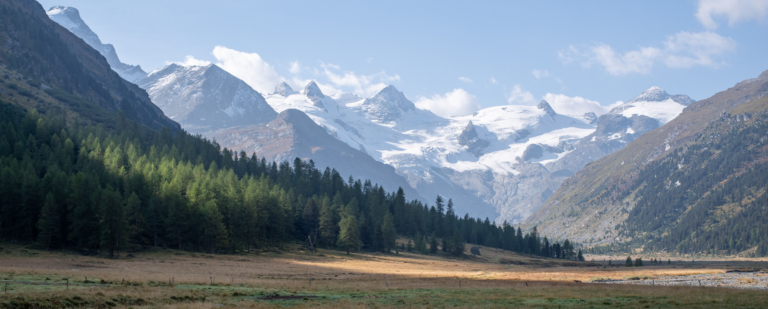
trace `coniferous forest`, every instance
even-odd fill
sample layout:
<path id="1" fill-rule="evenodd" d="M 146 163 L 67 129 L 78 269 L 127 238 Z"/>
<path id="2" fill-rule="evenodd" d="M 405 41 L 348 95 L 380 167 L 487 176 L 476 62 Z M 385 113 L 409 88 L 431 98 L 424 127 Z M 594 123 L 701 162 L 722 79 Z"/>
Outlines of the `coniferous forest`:
<path id="1" fill-rule="evenodd" d="M 99 125 L 85 125 L 76 120 L 67 119 L 66 113 L 43 113 L 3 103 L 0 111 L 0 239 L 15 243 L 32 243 L 49 250 L 67 249 L 115 257 L 127 251 L 163 247 L 181 250 L 228 254 L 243 253 L 255 248 L 278 247 L 289 241 L 297 241 L 318 247 L 342 250 L 347 252 L 408 250 L 428 254 L 463 255 L 466 242 L 529 254 L 570 259 L 577 259 L 573 244 L 566 240 L 563 244 L 551 242 L 534 229 L 527 233 L 506 223 L 499 225 L 483 220 L 455 214 L 452 200 L 438 196 L 432 206 L 417 200 L 407 200 L 402 191 L 390 192 L 368 181 L 345 179 L 333 169 L 319 170 L 312 161 L 268 162 L 255 154 L 235 153 L 201 137 L 168 130 L 154 131 L 121 116 L 114 129 Z M 395 244 L 398 234 L 412 239 L 407 246 Z"/>

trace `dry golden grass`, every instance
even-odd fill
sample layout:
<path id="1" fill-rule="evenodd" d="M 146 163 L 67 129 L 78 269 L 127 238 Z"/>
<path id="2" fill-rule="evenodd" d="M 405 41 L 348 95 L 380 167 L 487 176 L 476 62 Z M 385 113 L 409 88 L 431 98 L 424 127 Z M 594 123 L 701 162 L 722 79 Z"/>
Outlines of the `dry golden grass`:
<path id="1" fill-rule="evenodd" d="M 12 292 L 0 298 L 0 306 L 14 297 L 51 301 L 68 297 L 74 293 L 92 301 L 87 306 L 97 306 L 96 302 L 111 299 L 120 306 L 119 295 L 131 295 L 123 304 L 162 306 L 173 308 L 207 308 L 223 303 L 239 307 L 276 307 L 280 302 L 257 300 L 257 296 L 275 293 L 282 295 L 323 295 L 322 299 L 287 301 L 296 308 L 324 306 L 339 308 L 367 306 L 391 306 L 422 307 L 413 305 L 475 307 L 536 306 L 550 304 L 569 306 L 581 304 L 568 302 L 580 299 L 598 307 L 619 302 L 628 304 L 650 299 L 665 299 L 683 303 L 663 303 L 671 308 L 675 304 L 698 304 L 701 299 L 711 299 L 705 304 L 720 304 L 733 298 L 757 293 L 760 297 L 746 297 L 744 301 L 768 300 L 764 292 L 721 289 L 717 291 L 680 287 L 658 287 L 654 288 L 581 283 L 594 278 L 608 278 L 619 279 L 631 277 L 720 273 L 733 268 L 717 263 L 697 263 L 694 269 L 688 264 L 639 267 L 622 267 L 604 268 L 597 263 L 579 263 L 515 254 L 501 250 L 481 247 L 482 256 L 461 259 L 410 254 L 353 254 L 348 256 L 342 252 L 320 249 L 315 255 L 301 250 L 300 244 L 290 244 L 281 249 L 246 255 L 214 255 L 165 250 L 134 253 L 136 258 L 111 259 L 32 250 L 17 246 L 6 246 L 0 253 L 0 279 L 15 281 L 42 281 L 45 277 L 55 283 L 69 277 L 71 283 L 82 283 L 87 275 L 89 281 L 117 283 L 111 286 L 105 284 L 93 287 L 71 287 L 71 292 L 64 291 L 64 287 L 41 289 L 35 286 L 14 286 Z M 760 266 L 750 262 L 741 267 Z M 134 304 L 136 297 L 145 301 Z M 119 285 L 124 282 L 137 285 Z M 210 285 L 213 276 L 216 284 Z M 175 285 L 170 287 L 169 278 Z"/>

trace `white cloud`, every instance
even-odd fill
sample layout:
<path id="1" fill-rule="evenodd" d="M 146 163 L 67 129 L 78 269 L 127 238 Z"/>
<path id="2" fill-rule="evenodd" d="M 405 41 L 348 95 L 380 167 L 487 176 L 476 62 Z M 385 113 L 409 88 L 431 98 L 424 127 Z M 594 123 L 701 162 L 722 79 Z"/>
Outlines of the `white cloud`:
<path id="1" fill-rule="evenodd" d="M 274 90 L 275 85 L 284 80 L 275 72 L 274 67 L 265 62 L 257 53 L 247 53 L 234 50 L 221 46 L 216 46 L 213 51 L 213 55 L 217 60 L 217 65 L 231 74 L 239 78 L 259 92 L 264 94 L 269 93 Z"/>
<path id="2" fill-rule="evenodd" d="M 548 102 L 553 109 L 559 114 L 574 115 L 582 115 L 588 112 L 593 112 L 598 115 L 602 115 L 610 111 L 611 107 L 602 106 L 599 102 L 586 99 L 582 97 L 574 96 L 576 97 L 571 97 L 561 94 L 556 94 L 548 93 L 542 98 Z"/>
<path id="3" fill-rule="evenodd" d="M 400 80 L 399 75 L 387 75 L 385 71 L 370 75 L 359 75 L 353 72 L 336 72 L 341 70 L 340 66 L 329 64 L 322 64 L 323 69 L 323 73 L 335 87 L 351 87 L 354 93 L 362 97 L 369 97 L 374 95 L 387 86 L 391 82 Z"/>
<path id="4" fill-rule="evenodd" d="M 463 82 L 466 83 L 472 84 L 473 83 L 472 79 L 469 79 L 471 78 L 461 76 L 461 77 L 458 78 L 458 80 Z"/>
<path id="5" fill-rule="evenodd" d="M 733 39 L 721 36 L 712 32 L 690 33 L 684 31 L 668 38 L 664 43 L 667 54 L 665 61 L 666 65 L 673 68 L 685 68 L 697 65 L 715 67 L 719 66 L 722 62 L 713 60 L 712 57 L 721 55 L 727 52 L 733 52 L 736 48 L 736 43 Z"/>
<path id="6" fill-rule="evenodd" d="M 494 84 L 498 84 L 497 80 L 492 76 L 489 80 L 490 83 Z"/>
<path id="7" fill-rule="evenodd" d="M 535 78 L 539 79 L 544 77 L 548 77 L 549 75 L 549 74 L 548 70 L 540 70 L 534 69 L 532 72 Z"/>
<path id="8" fill-rule="evenodd" d="M 525 90 L 519 85 L 515 85 L 508 95 L 507 100 L 509 104 L 520 105 L 529 105 L 537 103 L 534 97 L 533 94 Z"/>
<path id="9" fill-rule="evenodd" d="M 421 97 L 414 104 L 419 108 L 429 110 L 438 115 L 443 117 L 462 116 L 471 114 L 480 109 L 480 105 L 478 99 L 473 95 L 460 88 L 458 88 L 443 95 L 436 94 L 429 98 Z"/>
<path id="10" fill-rule="evenodd" d="M 168 64 L 174 63 L 178 65 L 187 66 L 206 66 L 210 64 L 211 64 L 211 62 L 203 60 L 197 59 L 190 55 L 186 55 L 184 62 L 165 62 Z"/>
<path id="11" fill-rule="evenodd" d="M 611 75 L 617 76 L 635 73 L 642 74 L 649 74 L 656 63 L 661 62 L 671 68 L 686 68 L 694 66 L 700 66 L 717 67 L 725 63 L 713 58 L 735 50 L 736 43 L 733 39 L 721 36 L 712 32 L 691 33 L 683 31 L 667 38 L 663 43 L 664 48 L 650 47 L 642 47 L 638 49 L 621 53 L 614 50 L 611 46 L 601 43 L 582 49 L 571 46 L 566 50 L 558 52 L 558 56 L 565 65 L 576 61 L 586 68 L 596 64 L 602 66 Z"/>
<path id="12" fill-rule="evenodd" d="M 768 14 L 768 1 L 762 0 L 699 0 L 697 13 L 695 15 L 698 20 L 708 29 L 716 29 L 719 25 L 714 21 L 713 16 L 723 15 L 727 16 L 728 22 L 731 26 L 737 22 L 754 19 L 759 20 L 763 20 Z"/>
<path id="13" fill-rule="evenodd" d="M 297 61 L 293 61 L 291 62 L 290 63 L 289 72 L 293 74 L 299 74 L 301 71 L 301 66 L 299 62 Z"/>

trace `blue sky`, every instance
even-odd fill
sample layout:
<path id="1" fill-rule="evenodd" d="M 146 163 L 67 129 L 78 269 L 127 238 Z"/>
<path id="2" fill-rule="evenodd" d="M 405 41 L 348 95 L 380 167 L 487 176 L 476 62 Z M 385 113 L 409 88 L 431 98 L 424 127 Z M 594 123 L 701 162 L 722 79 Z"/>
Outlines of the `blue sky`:
<path id="1" fill-rule="evenodd" d="M 318 80 L 325 92 L 346 91 L 368 96 L 385 84 L 393 84 L 412 100 L 443 115 L 465 114 L 482 107 L 507 104 L 533 104 L 546 97 L 559 112 L 589 110 L 596 101 L 605 106 L 630 99 L 651 86 L 660 86 L 672 94 L 686 94 L 697 100 L 704 99 L 745 79 L 755 77 L 768 68 L 768 25 L 766 0 L 717 1 L 533 1 L 465 2 L 443 1 L 251 1 L 143 0 L 121 1 L 67 0 L 39 0 L 46 9 L 54 5 L 78 7 L 82 17 L 104 42 L 113 44 L 123 62 L 140 65 L 150 71 L 191 56 L 199 62 L 215 62 L 264 93 L 282 79 L 296 86 L 310 79 Z"/>

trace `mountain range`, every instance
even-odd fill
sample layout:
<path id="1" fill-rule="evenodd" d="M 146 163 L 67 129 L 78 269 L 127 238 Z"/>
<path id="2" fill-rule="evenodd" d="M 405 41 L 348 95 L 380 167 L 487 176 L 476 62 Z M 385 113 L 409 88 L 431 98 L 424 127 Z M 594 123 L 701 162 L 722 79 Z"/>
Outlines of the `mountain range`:
<path id="1" fill-rule="evenodd" d="M 765 112 L 768 107 L 768 70 L 758 77 L 741 82 L 704 100 L 690 103 L 681 114 L 666 124 L 641 136 L 625 147 L 588 165 L 566 181 L 526 223 L 558 238 L 567 237 L 588 245 L 609 245 L 633 242 L 637 246 L 684 253 L 701 252 L 755 250 L 760 237 L 746 224 L 764 215 L 765 181 L 753 177 L 750 183 L 732 188 L 733 183 L 742 183 L 760 169 L 765 161 L 765 131 L 759 131 L 765 124 Z M 740 237 L 723 240 L 716 239 L 734 235 Z M 730 227 L 719 233 L 718 227 Z M 734 190 L 739 190 L 738 195 L 732 195 Z M 706 197 L 719 197 L 713 201 Z"/>
<path id="2" fill-rule="evenodd" d="M 513 223 L 525 221 L 559 188 L 561 183 L 592 161 L 614 152 L 643 134 L 671 121 L 693 100 L 683 95 L 670 95 L 656 86 L 605 114 L 561 115 L 544 100 L 536 106 L 509 105 L 489 107 L 467 116 L 445 118 L 419 108 L 391 84 L 369 99 L 346 93 L 327 96 L 313 81 L 295 91 L 287 82 L 279 83 L 272 94 L 260 94 L 235 77 L 215 65 L 191 66 L 171 64 L 135 81 L 169 117 L 177 121 L 187 130 L 215 139 L 224 147 L 265 155 L 272 159 L 281 160 L 297 156 L 341 168 L 327 153 L 298 149 L 322 149 L 331 153 L 346 153 L 355 158 L 370 156 L 373 160 L 351 160 L 355 164 L 385 164 L 393 168 L 392 172 L 368 174 L 368 170 L 384 171 L 389 169 L 347 165 L 356 175 L 378 183 L 397 184 L 425 198 L 440 195 L 454 199 L 457 212 Z M 80 35 L 96 49 L 107 54 L 111 49 L 100 48 L 100 41 L 84 38 L 97 37 L 85 24 L 71 8 L 55 7 L 48 11 L 51 18 L 75 25 L 73 33 Z M 303 119 L 295 115 L 282 117 L 277 114 L 292 109 L 301 111 L 332 138 L 305 138 L 307 123 L 285 124 Z M 284 141 L 272 142 L 266 140 L 266 136 L 285 137 Z"/>

